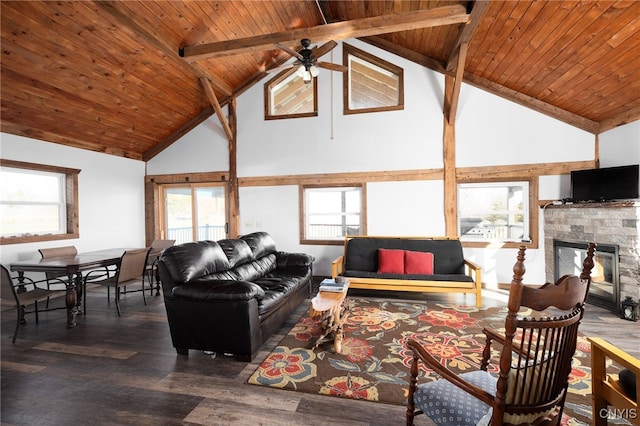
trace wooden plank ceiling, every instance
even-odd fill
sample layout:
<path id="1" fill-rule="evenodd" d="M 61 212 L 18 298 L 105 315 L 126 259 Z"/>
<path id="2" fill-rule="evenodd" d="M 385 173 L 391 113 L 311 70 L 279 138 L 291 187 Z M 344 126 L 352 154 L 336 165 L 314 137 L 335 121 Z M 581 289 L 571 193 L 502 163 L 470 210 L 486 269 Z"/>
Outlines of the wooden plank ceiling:
<path id="1" fill-rule="evenodd" d="M 425 0 L 351 1 L 67 1 L 1 1 L 1 130 L 5 132 L 146 161 L 215 112 L 200 79 L 208 79 L 221 106 L 256 83 L 262 84 L 274 75 L 264 71 L 283 64 L 292 57 L 273 44 L 278 42 L 297 51 L 300 37 L 310 37 L 314 46 L 332 39 L 337 41 L 355 37 L 437 71 L 455 74 L 455 63 L 464 63 L 464 81 L 596 134 L 640 118 L 640 1 L 500 1 L 478 2 Z M 457 62 L 458 54 L 466 54 L 465 61 Z"/>

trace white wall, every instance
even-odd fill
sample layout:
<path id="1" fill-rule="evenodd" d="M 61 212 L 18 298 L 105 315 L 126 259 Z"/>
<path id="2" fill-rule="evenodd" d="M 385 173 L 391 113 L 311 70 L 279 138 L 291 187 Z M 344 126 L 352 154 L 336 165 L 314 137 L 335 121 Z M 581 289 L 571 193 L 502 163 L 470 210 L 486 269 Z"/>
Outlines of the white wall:
<path id="1" fill-rule="evenodd" d="M 612 167 L 636 164 L 640 164 L 640 121 L 636 121 L 631 123 L 615 128 L 599 136 L 599 145 L 600 167 Z"/>
<path id="2" fill-rule="evenodd" d="M 64 146 L 3 133 L 0 136 L 0 156 L 5 159 L 80 169 L 78 180 L 79 224 L 79 238 L 75 239 L 34 243 L 4 245 L 0 246 L 0 262 L 5 265 L 13 261 L 39 257 L 38 249 L 58 246 L 75 245 L 80 252 L 112 248 L 131 248 L 144 246 L 144 186 L 145 166 L 144 162 Z"/>
<path id="3" fill-rule="evenodd" d="M 394 56 L 386 55 L 382 59 L 391 59 L 395 64 L 404 68 L 405 92 L 405 110 L 380 113 L 343 115 L 342 110 L 342 74 L 322 69 L 318 80 L 319 112 L 317 117 L 264 121 L 263 83 L 254 86 L 238 99 L 238 176 L 270 176 L 288 174 L 328 173 L 337 172 L 395 170 L 442 167 L 442 134 L 441 93 L 432 91 L 433 84 L 442 84 L 442 76 Z M 340 45 L 332 51 L 334 62 L 341 62 L 342 53 Z M 369 46 L 351 39 L 350 44 L 363 49 Z M 331 60 L 331 55 L 326 55 L 322 60 Z"/>
<path id="4" fill-rule="evenodd" d="M 180 139 L 179 143 L 175 143 L 164 150 L 147 163 L 147 175 L 191 173 L 229 170 L 228 155 L 228 143 L 217 116 L 213 115 Z"/>
<path id="5" fill-rule="evenodd" d="M 599 144 L 600 167 L 611 167 L 640 164 L 640 121 L 636 121 L 613 129 L 599 136 Z M 640 189 L 640 181 L 638 184 Z"/>

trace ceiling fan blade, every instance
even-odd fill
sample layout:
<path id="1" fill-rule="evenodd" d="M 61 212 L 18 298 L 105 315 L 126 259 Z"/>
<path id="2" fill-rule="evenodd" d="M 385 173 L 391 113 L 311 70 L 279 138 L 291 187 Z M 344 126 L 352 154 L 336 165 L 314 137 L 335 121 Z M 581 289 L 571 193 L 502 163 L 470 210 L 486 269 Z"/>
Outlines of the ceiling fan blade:
<path id="1" fill-rule="evenodd" d="M 346 72 L 348 71 L 348 67 L 343 65 L 333 63 L 325 62 L 317 62 L 316 65 L 317 66 L 321 68 L 328 69 L 333 71 Z"/>
<path id="2" fill-rule="evenodd" d="M 316 58 L 320 58 L 322 56 L 326 54 L 337 46 L 337 42 L 336 42 L 332 40 L 328 42 L 319 47 L 315 47 L 313 50 L 314 55 Z"/>
<path id="3" fill-rule="evenodd" d="M 282 65 L 268 69 L 265 70 L 266 73 L 272 73 L 279 72 L 283 70 L 291 68 L 295 66 L 295 62 L 293 63 L 291 63 Z"/>
<path id="4" fill-rule="evenodd" d="M 303 57 L 296 51 L 286 46 L 276 43 L 275 42 L 275 46 L 289 54 L 294 57 L 300 60 L 303 60 Z"/>

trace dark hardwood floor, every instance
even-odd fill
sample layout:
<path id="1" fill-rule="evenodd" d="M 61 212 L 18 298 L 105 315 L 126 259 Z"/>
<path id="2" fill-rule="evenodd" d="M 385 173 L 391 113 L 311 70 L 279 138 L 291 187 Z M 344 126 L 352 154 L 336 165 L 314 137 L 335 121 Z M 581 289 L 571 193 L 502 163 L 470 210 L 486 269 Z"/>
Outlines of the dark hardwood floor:
<path id="1" fill-rule="evenodd" d="M 123 297 L 121 305 L 123 315 L 118 318 L 113 301 L 108 306 L 104 287 L 88 290 L 88 315 L 78 317 L 78 326 L 72 329 L 66 329 L 66 315 L 64 310 L 42 313 L 38 325 L 30 314 L 28 324 L 20 327 L 17 343 L 10 343 L 15 321 L 15 309 L 3 304 L 1 319 L 1 420 L 3 425 L 59 425 L 82 424 L 119 425 L 183 425 L 187 424 L 220 425 L 395 425 L 404 423 L 404 407 L 314 395 L 250 385 L 246 382 L 257 366 L 306 310 L 306 304 L 301 305 L 279 332 L 264 344 L 253 363 L 243 363 L 222 355 L 213 356 L 191 350 L 188 357 L 178 356 L 171 344 L 162 297 L 148 297 L 148 306 L 144 306 L 140 293 L 130 293 Z M 601 336 L 640 358 L 640 324 L 622 320 L 605 310 L 589 305 L 580 331 L 585 334 Z M 423 295 L 422 300 L 452 303 L 473 303 L 473 296 L 466 300 L 460 295 Z M 486 290 L 484 296 L 485 305 L 504 306 L 507 292 Z M 406 294 L 388 294 L 389 298 L 407 298 Z"/>

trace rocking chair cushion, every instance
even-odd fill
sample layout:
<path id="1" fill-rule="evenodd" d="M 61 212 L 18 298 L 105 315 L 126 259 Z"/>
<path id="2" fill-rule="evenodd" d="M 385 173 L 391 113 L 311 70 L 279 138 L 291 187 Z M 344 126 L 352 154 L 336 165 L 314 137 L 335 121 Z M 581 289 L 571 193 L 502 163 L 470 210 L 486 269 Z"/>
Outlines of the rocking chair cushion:
<path id="1" fill-rule="evenodd" d="M 438 380 L 418 385 L 414 398 L 414 405 L 418 408 L 436 424 L 455 424 L 460 426 L 475 425 L 489 412 L 490 407 L 478 399 L 446 380 Z M 496 383 L 496 378 L 486 371 L 479 370 L 459 375 L 461 378 L 491 394 L 495 395 Z"/>

